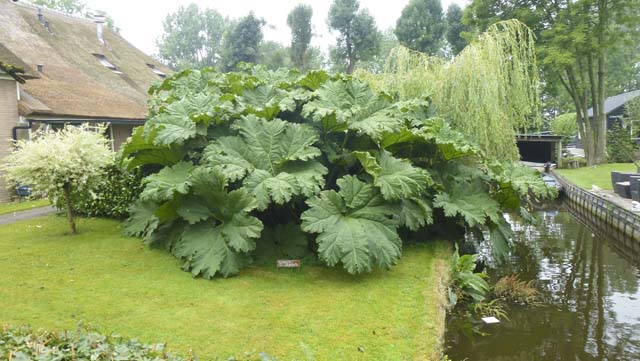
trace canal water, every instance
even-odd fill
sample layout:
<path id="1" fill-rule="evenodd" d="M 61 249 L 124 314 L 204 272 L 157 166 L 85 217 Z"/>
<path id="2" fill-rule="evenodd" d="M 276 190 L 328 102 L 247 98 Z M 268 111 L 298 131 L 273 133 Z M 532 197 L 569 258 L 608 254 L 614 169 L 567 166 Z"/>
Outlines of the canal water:
<path id="1" fill-rule="evenodd" d="M 518 274 L 522 280 L 534 280 L 543 298 L 542 305 L 534 307 L 511 306 L 507 309 L 509 320 L 504 319 L 498 324 L 485 324 L 481 321 L 453 315 L 448 318 L 445 351 L 451 360 L 640 360 L 640 266 L 614 248 L 615 242 L 593 232 L 566 211 L 544 211 L 536 214 L 537 225 L 525 225 L 513 221 L 515 231 L 514 248 L 511 258 L 500 267 L 492 267 L 490 258 L 488 273 L 493 282 L 504 275 Z M 479 250 L 481 255 L 488 254 L 486 250 Z"/>

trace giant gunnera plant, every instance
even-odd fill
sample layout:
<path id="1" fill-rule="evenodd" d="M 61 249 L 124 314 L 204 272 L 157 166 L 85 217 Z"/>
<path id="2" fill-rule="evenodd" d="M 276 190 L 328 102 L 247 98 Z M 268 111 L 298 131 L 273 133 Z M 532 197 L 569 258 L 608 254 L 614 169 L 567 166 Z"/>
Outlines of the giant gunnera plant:
<path id="1" fill-rule="evenodd" d="M 374 92 L 366 83 L 346 75 L 330 75 L 320 70 L 301 75 L 289 70 L 269 71 L 256 67 L 239 72 L 222 74 L 212 69 L 183 71 L 169 77 L 161 84 L 152 88 L 148 121 L 135 131 L 123 152 L 123 163 L 132 168 L 139 167 L 148 175 L 143 181 L 144 189 L 124 226 L 128 234 L 142 237 L 147 245 L 164 248 L 184 262 L 184 269 L 204 278 L 236 275 L 249 261 L 268 257 L 304 257 L 310 254 L 330 266 L 342 266 L 351 274 L 368 272 L 375 268 L 389 269 L 400 260 L 404 242 L 411 240 L 428 241 L 430 227 L 449 224 L 485 232 L 497 253 L 507 248 L 510 229 L 502 212 L 520 209 L 523 201 L 554 196 L 555 190 L 549 189 L 533 171 L 491 160 L 444 120 L 433 116 L 428 98 L 397 101 L 392 94 Z"/>

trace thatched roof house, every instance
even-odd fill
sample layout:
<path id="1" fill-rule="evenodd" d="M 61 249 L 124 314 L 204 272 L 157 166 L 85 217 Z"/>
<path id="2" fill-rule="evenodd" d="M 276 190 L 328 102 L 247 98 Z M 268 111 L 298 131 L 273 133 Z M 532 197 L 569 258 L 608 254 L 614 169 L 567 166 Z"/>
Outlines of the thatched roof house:
<path id="1" fill-rule="evenodd" d="M 39 8 L 20 1 L 0 0 L 0 159 L 11 150 L 10 138 L 24 138 L 29 136 L 31 130 L 43 125 L 56 127 L 64 123 L 96 122 L 109 124 L 108 134 L 113 140 L 115 149 L 128 137 L 133 126 L 143 124 L 146 114 L 147 89 L 154 83 L 161 80 L 170 70 L 129 43 L 119 35 L 107 28 L 103 18 L 98 17 L 91 19 L 68 16 L 55 11 Z M 0 189 L 0 202 L 8 197 Z"/>

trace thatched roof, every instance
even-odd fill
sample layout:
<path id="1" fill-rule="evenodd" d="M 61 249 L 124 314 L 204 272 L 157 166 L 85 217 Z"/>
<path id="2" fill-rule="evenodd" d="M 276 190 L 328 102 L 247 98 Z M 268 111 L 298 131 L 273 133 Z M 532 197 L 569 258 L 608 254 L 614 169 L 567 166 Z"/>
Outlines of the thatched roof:
<path id="1" fill-rule="evenodd" d="M 49 30 L 39 21 L 37 8 L 8 0 L 0 0 L 0 61 L 24 69 L 27 74 L 39 77 L 21 85 L 22 89 L 33 98 L 29 105 L 22 106 L 20 110 L 31 115 L 54 115 L 64 117 L 75 117 L 144 120 L 146 112 L 147 88 L 162 79 L 149 68 L 150 63 L 165 73 L 170 73 L 169 69 L 134 47 L 119 35 L 104 26 L 104 44 L 99 41 L 96 32 L 96 25 L 93 20 L 68 16 L 42 8 L 42 13 L 49 24 Z M 102 65 L 94 54 L 100 54 L 117 67 L 118 73 Z M 39 63 L 44 67 L 41 73 L 36 70 Z"/>
<path id="2" fill-rule="evenodd" d="M 37 72 L 33 71 L 30 67 L 1 43 L 0 44 L 0 70 L 12 76 L 17 80 L 22 83 L 24 83 L 26 79 L 31 79 L 38 78 Z"/>

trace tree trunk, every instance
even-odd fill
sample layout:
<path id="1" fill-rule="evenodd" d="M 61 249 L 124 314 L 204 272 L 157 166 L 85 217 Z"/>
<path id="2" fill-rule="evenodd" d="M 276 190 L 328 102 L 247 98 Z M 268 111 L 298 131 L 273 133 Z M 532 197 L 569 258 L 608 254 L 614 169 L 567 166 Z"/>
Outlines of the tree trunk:
<path id="1" fill-rule="evenodd" d="M 594 160 L 595 164 L 606 163 L 607 159 L 606 148 L 607 150 L 607 119 L 604 107 L 605 99 L 606 99 L 604 86 L 599 85 L 596 100 L 594 103 L 598 102 L 598 112 L 594 114 L 594 131 L 595 139 Z M 599 69 L 599 78 L 604 78 L 604 68 L 601 73 Z M 599 84 L 603 82 L 603 80 L 598 80 Z M 602 68 L 602 66 L 598 67 Z"/>
<path id="2" fill-rule="evenodd" d="M 71 187 L 69 183 L 65 183 L 63 187 L 65 200 L 67 217 L 72 234 L 77 234 L 77 230 L 76 226 L 74 213 L 71 201 Z"/>
<path id="3" fill-rule="evenodd" d="M 352 74 L 355 69 L 356 61 L 355 51 L 351 40 L 351 30 L 350 28 L 347 32 L 345 42 L 346 49 L 348 61 L 346 72 L 348 74 Z"/>
<path id="4" fill-rule="evenodd" d="M 598 46 L 598 58 L 597 90 L 595 102 L 598 106 L 598 110 L 597 115 L 594 111 L 595 122 L 594 126 L 596 134 L 596 139 L 595 160 L 598 164 L 607 162 L 607 156 L 606 152 L 607 146 L 607 121 L 606 110 L 604 106 L 606 95 L 606 63 L 605 30 L 608 23 L 608 5 L 607 1 L 600 0 L 598 4 L 599 9 Z"/>

